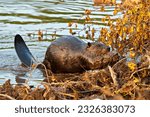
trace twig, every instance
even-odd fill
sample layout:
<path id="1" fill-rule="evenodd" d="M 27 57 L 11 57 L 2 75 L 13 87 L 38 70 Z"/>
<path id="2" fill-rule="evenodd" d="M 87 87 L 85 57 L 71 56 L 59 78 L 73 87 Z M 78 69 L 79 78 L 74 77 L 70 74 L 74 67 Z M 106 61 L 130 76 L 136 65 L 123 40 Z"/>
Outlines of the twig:
<path id="1" fill-rule="evenodd" d="M 58 94 L 71 97 L 75 98 L 75 96 L 70 94 L 59 92 L 60 93 L 56 93 Z"/>
<path id="2" fill-rule="evenodd" d="M 137 70 L 131 74 L 130 78 L 128 79 L 131 79 L 132 78 L 134 74 L 147 69 L 150 69 L 150 68 L 143 68 L 138 70 Z"/>
<path id="3" fill-rule="evenodd" d="M 31 71 L 32 72 L 40 65 L 42 65 L 44 68 L 46 75 L 46 77 L 49 83 L 50 83 L 49 77 L 46 67 L 43 63 L 39 62 L 38 64 L 37 62 Z M 53 74 L 52 71 L 51 74 Z"/>
<path id="4" fill-rule="evenodd" d="M 113 68 L 118 64 L 122 62 L 122 61 L 126 59 L 127 58 L 122 58 L 122 59 L 118 61 L 118 62 L 114 64 L 112 68 Z"/>
<path id="5" fill-rule="evenodd" d="M 0 94 L 0 97 L 4 97 L 11 100 L 16 100 L 16 99 L 11 97 L 11 96 L 4 94 Z"/>
<path id="6" fill-rule="evenodd" d="M 113 69 L 109 66 L 108 67 L 110 72 L 114 85 L 118 87 L 118 83 L 116 79 L 116 77 L 117 79 L 116 74 Z"/>

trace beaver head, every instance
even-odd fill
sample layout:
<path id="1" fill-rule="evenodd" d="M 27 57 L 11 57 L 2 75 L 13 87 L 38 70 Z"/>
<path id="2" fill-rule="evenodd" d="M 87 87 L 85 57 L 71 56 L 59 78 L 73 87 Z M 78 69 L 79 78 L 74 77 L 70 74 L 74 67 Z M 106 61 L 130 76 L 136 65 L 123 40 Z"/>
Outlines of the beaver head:
<path id="1" fill-rule="evenodd" d="M 110 52 L 110 47 L 106 45 L 101 42 L 88 42 L 87 45 L 86 51 L 90 53 L 98 54 L 98 55 L 102 54 L 102 55 L 107 53 Z"/>
<path id="2" fill-rule="evenodd" d="M 85 68 L 86 69 L 90 70 L 95 69 L 99 69 L 104 68 L 108 65 L 115 63 L 119 58 L 119 55 L 116 53 L 114 53 L 110 51 L 110 47 L 100 42 L 89 42 L 88 41 L 87 46 L 85 50 L 83 55 L 81 56 L 82 60 L 82 64 L 84 64 Z M 114 56 L 117 56 L 117 59 L 114 60 L 114 58 L 113 60 Z"/>

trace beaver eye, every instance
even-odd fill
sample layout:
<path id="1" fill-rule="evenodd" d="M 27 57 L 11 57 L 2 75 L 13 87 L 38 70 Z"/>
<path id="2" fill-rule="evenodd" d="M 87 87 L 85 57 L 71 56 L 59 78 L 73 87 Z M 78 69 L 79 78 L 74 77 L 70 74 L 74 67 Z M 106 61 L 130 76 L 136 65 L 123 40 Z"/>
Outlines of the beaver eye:
<path id="1" fill-rule="evenodd" d="M 87 45 L 88 48 L 91 47 L 92 44 L 89 42 L 87 43 L 88 47 Z"/>

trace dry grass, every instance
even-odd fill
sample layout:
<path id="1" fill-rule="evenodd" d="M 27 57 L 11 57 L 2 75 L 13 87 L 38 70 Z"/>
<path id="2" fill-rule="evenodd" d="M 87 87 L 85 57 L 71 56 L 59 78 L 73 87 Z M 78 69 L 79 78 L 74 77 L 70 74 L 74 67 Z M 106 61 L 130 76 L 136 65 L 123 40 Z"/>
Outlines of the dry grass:
<path id="1" fill-rule="evenodd" d="M 34 88 L 30 87 L 27 85 L 16 85 L 14 86 L 10 84 L 10 80 L 6 81 L 0 88 L 0 99 L 4 99 L 35 100 L 58 100 L 87 99 L 100 99 L 104 100 L 113 99 L 123 99 L 127 100 L 128 99 L 132 100 L 141 99 L 150 99 L 150 73 L 149 64 L 145 65 L 142 65 L 146 67 L 144 67 L 131 72 L 130 68 L 127 65 L 125 60 L 121 60 L 121 61 L 112 66 L 113 67 L 108 66 L 107 68 L 99 70 L 88 71 L 84 73 L 80 74 L 54 74 L 48 77 L 50 79 L 47 79 L 38 86 Z M 148 58 L 147 61 L 149 62 Z"/>

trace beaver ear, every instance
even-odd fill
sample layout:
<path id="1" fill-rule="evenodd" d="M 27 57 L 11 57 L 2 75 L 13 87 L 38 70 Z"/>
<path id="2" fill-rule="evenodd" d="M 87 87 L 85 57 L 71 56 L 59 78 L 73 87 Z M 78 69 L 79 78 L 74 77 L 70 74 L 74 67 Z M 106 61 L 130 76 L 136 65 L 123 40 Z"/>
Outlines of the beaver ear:
<path id="1" fill-rule="evenodd" d="M 87 48 L 91 47 L 92 44 L 89 42 L 87 44 Z"/>

